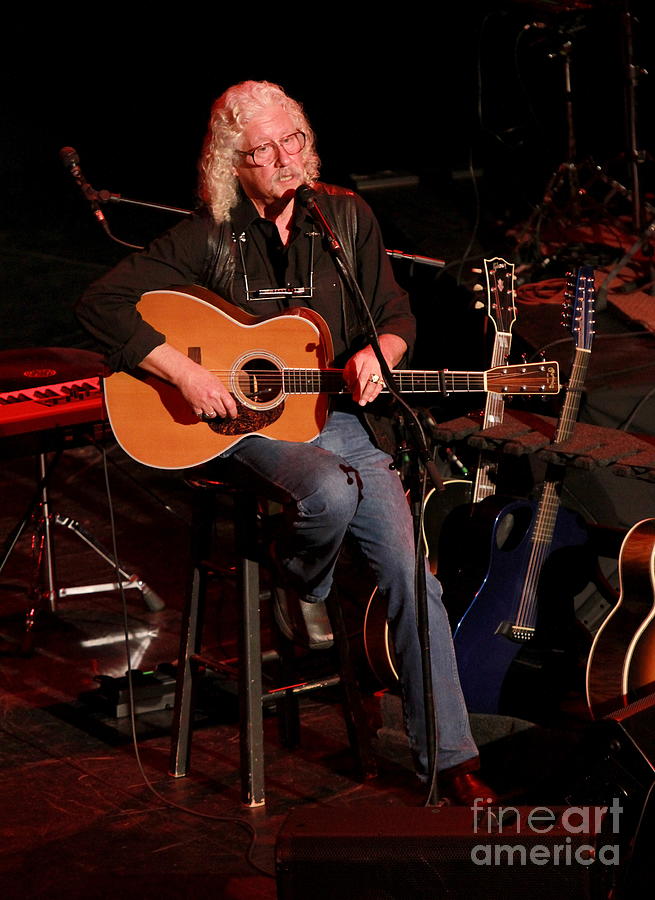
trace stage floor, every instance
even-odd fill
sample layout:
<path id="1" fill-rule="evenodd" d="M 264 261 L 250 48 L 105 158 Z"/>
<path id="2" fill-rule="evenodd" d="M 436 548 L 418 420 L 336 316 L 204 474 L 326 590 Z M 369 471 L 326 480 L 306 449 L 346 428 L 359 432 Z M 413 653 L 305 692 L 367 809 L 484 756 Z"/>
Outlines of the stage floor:
<path id="1" fill-rule="evenodd" d="M 240 800 L 236 699 L 207 681 L 193 741 L 192 771 L 177 781 L 168 775 L 171 709 L 137 714 L 138 762 L 132 744 L 129 721 L 96 704 L 100 676 L 119 679 L 127 670 L 123 610 L 118 591 L 61 597 L 55 616 L 39 611 L 30 642 L 25 641 L 24 619 L 31 602 L 34 546 L 28 526 L 12 551 L 0 581 L 0 682 L 2 689 L 0 811 L 0 892 L 3 897 L 178 897 L 204 890 L 210 896 L 237 898 L 275 898 L 274 841 L 285 817 L 292 809 L 315 803 L 350 809 L 374 805 L 384 817 L 398 806 L 422 806 L 425 797 L 393 732 L 394 700 L 380 698 L 370 674 L 364 681 L 373 734 L 385 714 L 386 727 L 375 741 L 380 775 L 363 783 L 357 776 L 336 693 L 312 694 L 301 701 L 301 746 L 291 751 L 280 746 L 275 716 L 265 717 L 267 806 L 249 810 Z M 129 573 L 137 573 L 166 604 L 162 611 L 150 612 L 135 589 L 126 592 L 131 667 L 147 671 L 176 659 L 186 572 L 190 492 L 180 475 L 139 468 L 110 444 L 108 471 L 120 560 Z M 474 721 L 487 780 L 512 803 L 563 803 L 573 771 L 571 763 L 584 722 L 572 713 L 563 729 L 527 728 L 509 720 Z M 112 545 L 102 456 L 94 446 L 65 451 L 51 479 L 52 512 L 80 522 L 105 548 Z M 230 519 L 226 514 L 217 562 L 227 571 L 215 584 L 205 627 L 207 651 L 227 659 L 235 653 L 235 600 L 229 548 Z M 112 581 L 109 565 L 69 529 L 55 525 L 57 583 L 60 589 Z M 6 462 L 1 477 L 0 533 L 4 540 L 25 510 L 34 489 L 34 459 L 26 457 Z M 271 642 L 265 609 L 263 641 Z M 249 857 L 250 828 L 257 837 Z"/>
<path id="2" fill-rule="evenodd" d="M 291 751 L 280 745 L 275 716 L 265 718 L 267 806 L 251 810 L 240 803 L 238 716 L 234 697 L 208 681 L 193 741 L 192 771 L 177 781 L 168 775 L 171 710 L 165 709 L 136 716 L 138 762 L 128 720 L 97 706 L 98 678 L 119 679 L 128 669 L 123 624 L 127 618 L 132 667 L 147 671 L 176 660 L 186 576 L 191 494 L 180 475 L 149 470 L 134 464 L 109 442 L 108 473 L 120 560 L 128 572 L 138 574 L 166 605 L 160 612 L 149 611 L 136 590 L 127 591 L 125 612 L 118 591 L 62 596 L 55 616 L 39 611 L 29 642 L 25 633 L 25 617 L 33 602 L 35 548 L 30 527 L 25 529 L 0 576 L 0 686 L 3 692 L 0 725 L 0 895 L 4 898 L 150 897 L 177 898 L 203 891 L 209 896 L 246 900 L 275 898 L 274 842 L 289 811 L 315 803 L 349 810 L 372 805 L 386 818 L 398 807 L 419 807 L 426 799 L 411 770 L 400 733 L 398 702 L 380 695 L 370 673 L 363 678 L 373 734 L 385 723 L 375 742 L 380 776 L 362 783 L 357 776 L 335 691 L 310 695 L 301 700 L 301 746 Z M 62 257 L 61 238 L 50 246 L 31 233 L 23 246 L 5 238 L 0 251 L 6 263 L 4 349 L 50 346 L 89 347 L 72 315 L 72 303 L 87 283 L 120 255 L 100 244 L 73 261 Z M 559 805 L 589 800 L 579 748 L 588 724 L 578 697 L 555 726 L 523 728 L 521 723 L 472 717 L 486 779 L 509 803 Z M 655 338 L 640 324 L 617 323 L 611 310 L 603 314 L 611 336 L 596 342 L 590 381 L 603 410 L 617 394 L 613 373 L 620 377 L 621 401 L 611 420 L 596 423 L 614 427 L 651 391 L 650 355 L 640 356 Z M 63 453 L 50 485 L 53 512 L 80 522 L 106 547 L 113 545 L 102 455 L 87 444 Z M 652 512 L 653 485 L 610 476 L 597 486 L 569 484 L 569 494 L 582 499 L 604 524 L 627 526 Z M 225 515 L 218 560 L 226 575 L 214 585 L 205 628 L 206 649 L 221 658 L 234 657 L 236 606 L 229 512 Z M 109 582 L 114 578 L 109 565 L 69 529 L 55 525 L 57 585 L 61 588 Z M 471 344 L 469 299 L 444 288 L 426 291 L 425 332 L 433 342 Z M 36 485 L 34 456 L 4 459 L 0 477 L 0 540 L 5 540 L 28 506 Z M 529 351 L 563 338 L 553 308 L 524 311 L 517 333 Z M 446 239 L 457 233 L 459 247 L 468 244 L 460 221 L 445 220 L 438 236 L 429 220 L 430 241 L 416 244 L 424 254 L 457 259 Z M 366 596 L 353 581 L 352 635 L 357 642 Z M 639 407 L 639 427 L 653 434 L 648 404 Z M 563 365 L 570 356 L 570 339 L 554 350 Z M 272 642 L 264 609 L 264 644 Z M 622 370 L 645 365 L 638 378 Z M 402 196 L 388 213 L 407 206 Z M 458 367 L 459 359 L 436 363 Z M 487 256 L 505 252 L 499 244 Z"/>

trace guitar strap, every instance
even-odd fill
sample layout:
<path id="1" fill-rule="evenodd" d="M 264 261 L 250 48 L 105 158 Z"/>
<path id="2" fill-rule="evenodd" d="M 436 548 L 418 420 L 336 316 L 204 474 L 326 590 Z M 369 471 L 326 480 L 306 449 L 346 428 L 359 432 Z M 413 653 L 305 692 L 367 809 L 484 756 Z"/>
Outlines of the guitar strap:
<path id="1" fill-rule="evenodd" d="M 230 296 L 233 294 L 231 290 L 235 275 L 235 240 L 230 223 L 226 222 L 219 225 L 215 224 L 211 227 L 208 236 L 205 264 L 201 284 L 211 289 L 216 285 L 220 283 L 224 292 Z"/>

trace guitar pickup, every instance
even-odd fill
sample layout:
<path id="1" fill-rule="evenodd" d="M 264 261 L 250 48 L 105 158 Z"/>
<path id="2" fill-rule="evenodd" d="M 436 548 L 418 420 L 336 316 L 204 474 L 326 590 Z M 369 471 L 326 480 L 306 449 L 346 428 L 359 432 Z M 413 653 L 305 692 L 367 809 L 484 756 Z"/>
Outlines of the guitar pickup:
<path id="1" fill-rule="evenodd" d="M 533 639 L 535 630 L 534 627 L 516 625 L 510 622 L 505 621 L 500 623 L 495 632 L 496 634 L 500 634 L 517 643 L 526 643 Z"/>

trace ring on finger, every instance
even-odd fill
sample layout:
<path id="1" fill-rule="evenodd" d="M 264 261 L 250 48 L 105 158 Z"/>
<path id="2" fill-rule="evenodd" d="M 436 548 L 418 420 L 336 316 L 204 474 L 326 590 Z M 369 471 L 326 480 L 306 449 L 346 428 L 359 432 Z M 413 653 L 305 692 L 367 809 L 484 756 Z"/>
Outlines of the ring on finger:
<path id="1" fill-rule="evenodd" d="M 369 379 L 369 382 L 373 384 L 377 384 L 380 380 L 380 375 L 378 374 L 372 374 Z"/>

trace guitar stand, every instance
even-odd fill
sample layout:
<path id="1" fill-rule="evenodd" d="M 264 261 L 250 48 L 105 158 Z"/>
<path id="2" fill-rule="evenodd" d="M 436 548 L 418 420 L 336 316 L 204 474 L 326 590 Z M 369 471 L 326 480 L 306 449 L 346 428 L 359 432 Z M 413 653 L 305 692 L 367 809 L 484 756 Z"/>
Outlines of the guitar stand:
<path id="1" fill-rule="evenodd" d="M 164 608 L 164 601 L 136 574 L 130 575 L 118 561 L 77 521 L 52 511 L 49 494 L 49 483 L 61 454 L 59 449 L 48 465 L 45 452 L 38 455 L 38 465 L 37 486 L 24 514 L 5 541 L 0 559 L 0 574 L 3 569 L 23 531 L 30 521 L 35 520 L 35 545 L 38 549 L 35 567 L 38 580 L 41 573 L 45 576 L 46 588 L 42 591 L 35 585 L 33 591 L 40 601 L 47 600 L 49 614 L 56 614 L 58 599 L 69 596 L 95 593 L 117 590 L 137 589 L 141 591 L 144 603 L 150 611 L 155 612 Z M 72 531 L 110 565 L 121 578 L 120 582 L 111 582 L 64 588 L 57 588 L 55 574 L 55 558 L 51 527 L 55 524 L 61 525 Z M 32 606 L 26 614 L 23 645 L 24 653 L 32 649 L 32 636 L 37 614 L 36 606 Z"/>

